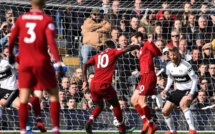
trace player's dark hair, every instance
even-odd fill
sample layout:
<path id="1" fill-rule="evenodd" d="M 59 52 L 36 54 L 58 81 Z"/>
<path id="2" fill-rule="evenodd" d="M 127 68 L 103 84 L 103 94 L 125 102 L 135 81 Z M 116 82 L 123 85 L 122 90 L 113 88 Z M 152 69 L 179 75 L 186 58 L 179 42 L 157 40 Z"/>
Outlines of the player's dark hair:
<path id="1" fill-rule="evenodd" d="M 130 35 L 130 39 L 131 38 L 133 37 L 138 38 L 140 37 L 142 41 L 143 39 L 143 34 L 140 32 L 136 32 Z"/>
<path id="2" fill-rule="evenodd" d="M 32 2 L 37 6 L 44 7 L 45 5 L 45 0 L 31 0 L 31 2 Z"/>

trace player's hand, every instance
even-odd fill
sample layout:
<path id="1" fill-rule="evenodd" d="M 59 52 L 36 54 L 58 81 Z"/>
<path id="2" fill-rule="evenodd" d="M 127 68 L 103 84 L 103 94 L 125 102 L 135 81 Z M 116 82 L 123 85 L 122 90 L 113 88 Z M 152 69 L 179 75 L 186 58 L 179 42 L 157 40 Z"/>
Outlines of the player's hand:
<path id="1" fill-rule="evenodd" d="M 64 77 L 65 73 L 63 70 L 63 67 L 61 66 L 59 66 L 58 76 L 61 78 Z"/>
<path id="2" fill-rule="evenodd" d="M 165 97 L 167 92 L 168 91 L 164 90 L 160 93 L 162 97 Z"/>
<path id="3" fill-rule="evenodd" d="M 188 97 L 187 95 L 188 100 L 192 101 L 193 99 L 193 95 L 192 94 L 188 94 Z"/>
<path id="4" fill-rule="evenodd" d="M 15 56 L 12 54 L 10 54 L 8 58 L 9 64 L 14 64 L 15 62 Z"/>

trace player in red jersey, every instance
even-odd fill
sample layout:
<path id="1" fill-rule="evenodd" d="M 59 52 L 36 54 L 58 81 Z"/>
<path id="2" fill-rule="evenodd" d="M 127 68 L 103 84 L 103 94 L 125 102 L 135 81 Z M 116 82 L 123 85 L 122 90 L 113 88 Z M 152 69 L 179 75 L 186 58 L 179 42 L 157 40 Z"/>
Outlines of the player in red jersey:
<path id="1" fill-rule="evenodd" d="M 91 126 L 93 122 L 94 119 L 97 118 L 100 113 L 101 113 L 104 106 L 103 99 L 105 100 L 113 106 L 113 112 L 119 123 L 119 132 L 120 134 L 124 134 L 126 133 L 125 126 L 123 120 L 122 114 L 115 89 L 111 86 L 112 80 L 112 78 L 114 71 L 117 59 L 121 54 L 140 48 L 140 45 L 130 45 L 127 47 L 123 49 L 119 49 L 119 50 L 115 48 L 115 44 L 114 42 L 110 40 L 111 41 L 106 41 L 104 46 L 102 46 L 102 52 L 94 56 L 90 59 L 89 58 L 88 62 L 83 65 L 83 79 L 84 77 L 83 89 L 84 89 L 88 88 L 87 75 L 87 70 L 89 66 L 95 65 L 95 73 L 90 85 L 90 89 L 93 100 L 95 102 L 96 106 L 94 110 L 93 110 L 85 127 L 86 131 L 88 134 L 92 134 Z"/>
<path id="2" fill-rule="evenodd" d="M 55 26 L 52 18 L 42 12 L 42 10 L 45 5 L 45 0 L 31 0 L 31 4 L 32 8 L 30 12 L 25 13 L 25 14 L 20 16 L 15 23 L 12 28 L 11 35 L 9 42 L 9 60 L 14 59 L 12 52 L 13 52 L 14 43 L 17 37 L 19 37 L 19 60 L 20 66 L 18 71 L 19 73 L 19 79 L 18 77 L 20 92 L 20 101 L 19 112 L 20 130 L 21 134 L 26 134 L 26 123 L 28 115 L 27 105 L 29 98 L 30 94 L 34 88 L 34 90 L 39 90 L 43 89 L 47 91 L 49 95 L 50 101 L 50 115 L 52 120 L 53 128 L 53 134 L 59 134 L 59 119 L 60 107 L 58 97 L 57 82 L 54 69 L 51 63 L 50 58 L 48 52 L 48 45 L 50 49 L 59 65 L 61 67 L 60 58 L 58 52 L 57 46 L 54 38 L 55 34 Z"/>
<path id="3" fill-rule="evenodd" d="M 139 56 L 140 72 L 141 78 L 139 83 L 131 98 L 131 101 L 133 105 L 142 119 L 144 124 L 143 125 L 142 131 L 141 134 L 145 134 L 147 131 L 148 128 L 148 134 L 152 134 L 156 131 L 157 127 L 156 124 L 153 123 L 151 112 L 149 107 L 147 104 L 147 96 L 150 96 L 154 94 L 155 93 L 156 81 L 156 75 L 154 70 L 153 57 L 158 56 L 162 55 L 161 54 L 160 50 L 157 48 L 153 42 L 153 36 L 151 35 L 149 35 L 148 39 L 149 40 L 143 43 L 143 37 L 141 33 L 138 32 L 131 35 L 131 38 L 132 44 L 136 44 L 140 43 L 145 44 L 140 48 L 139 52 Z"/>

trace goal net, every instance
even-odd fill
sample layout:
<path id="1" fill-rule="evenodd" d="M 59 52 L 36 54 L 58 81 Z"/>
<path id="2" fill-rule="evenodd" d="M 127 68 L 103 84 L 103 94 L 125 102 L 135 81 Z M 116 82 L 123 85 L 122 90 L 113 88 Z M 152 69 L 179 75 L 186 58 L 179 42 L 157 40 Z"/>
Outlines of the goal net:
<path id="1" fill-rule="evenodd" d="M 165 70 L 168 60 L 167 53 L 169 45 L 174 45 L 179 48 L 182 58 L 191 63 L 199 80 L 198 90 L 204 91 L 202 97 L 199 97 L 193 102 L 191 107 L 196 127 L 198 131 L 215 131 L 215 111 L 213 110 L 214 98 L 215 67 L 213 46 L 215 46 L 215 12 L 213 11 L 215 4 L 213 0 L 204 2 L 199 0 L 193 3 L 183 1 L 171 0 L 173 1 L 161 0 L 154 1 L 148 0 L 127 0 L 123 1 L 112 0 L 48 0 L 44 12 L 52 17 L 55 22 L 57 29 L 56 39 L 62 60 L 66 67 L 66 77 L 59 80 L 59 96 L 61 105 L 60 120 L 61 130 L 66 131 L 83 131 L 85 125 L 94 106 L 90 98 L 90 91 L 81 92 L 81 65 L 89 59 L 96 51 L 97 46 L 101 45 L 105 40 L 109 39 L 113 40 L 117 47 L 120 48 L 130 44 L 130 39 L 129 35 L 137 31 L 141 32 L 146 40 L 149 34 L 153 34 L 156 46 L 161 50 L 163 55 L 154 59 L 155 69 L 157 73 L 157 95 L 147 98 L 153 113 L 153 119 L 158 126 L 158 131 L 164 131 L 168 130 L 161 112 L 163 101 L 159 96 L 159 94 L 165 86 L 166 81 Z M 128 128 L 136 127 L 136 131 L 140 131 L 142 127 L 142 122 L 135 109 L 130 102 L 130 98 L 139 80 L 139 63 L 136 53 L 132 52 L 119 57 L 116 67 L 113 79 L 113 85 L 117 91 L 119 98 L 121 107 L 123 110 L 124 120 Z M 0 0 L 0 49 L 2 52 L 8 41 L 2 39 L 9 34 L 7 31 L 12 25 L 13 21 L 20 15 L 30 10 L 30 4 L 29 0 Z M 105 109 L 95 121 L 93 125 L 93 130 L 102 131 L 117 131 L 115 119 L 109 105 L 105 103 Z M 9 108 L 4 110 L 3 115 L 0 119 L 0 130 L 11 131 L 19 130 L 17 109 Z M 188 127 L 182 112 L 178 108 L 172 113 L 177 130 L 182 131 L 187 131 Z M 48 129 L 51 130 L 51 121 L 49 115 L 49 109 L 48 99 L 45 93 L 42 103 L 41 101 L 43 121 Z M 35 126 L 35 117 L 31 111 L 29 117 L 33 130 L 38 130 Z M 85 21 L 90 18 L 93 23 L 97 24 L 97 27 Z M 176 32 L 177 36 L 172 34 L 172 31 Z M 4 22 L 9 23 L 4 26 Z M 89 72 L 94 72 L 91 68 Z"/>

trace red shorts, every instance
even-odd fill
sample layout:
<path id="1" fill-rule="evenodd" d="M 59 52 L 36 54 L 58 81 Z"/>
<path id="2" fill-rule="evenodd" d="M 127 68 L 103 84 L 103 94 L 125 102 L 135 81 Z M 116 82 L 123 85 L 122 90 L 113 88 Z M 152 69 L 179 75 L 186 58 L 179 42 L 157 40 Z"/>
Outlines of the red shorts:
<path id="1" fill-rule="evenodd" d="M 136 86 L 136 90 L 139 90 L 139 95 L 149 96 L 150 95 L 154 95 L 155 93 L 155 91 L 157 80 L 155 72 L 148 72 L 150 73 L 146 73 L 142 75 L 139 83 L 137 87 Z"/>
<path id="2" fill-rule="evenodd" d="M 36 90 L 42 90 L 46 89 L 55 88 L 57 87 L 57 81 L 54 68 L 50 65 L 47 65 L 43 67 L 39 66 L 41 67 L 34 66 L 36 67 L 20 67 L 18 72 L 19 74 L 18 78 L 19 84 L 19 88 L 30 88 Z"/>
<path id="3" fill-rule="evenodd" d="M 115 90 L 110 83 L 92 83 L 91 81 L 90 89 L 93 101 L 95 102 L 102 101 L 100 100 L 105 99 L 106 101 L 110 100 L 116 96 L 117 94 Z"/>

